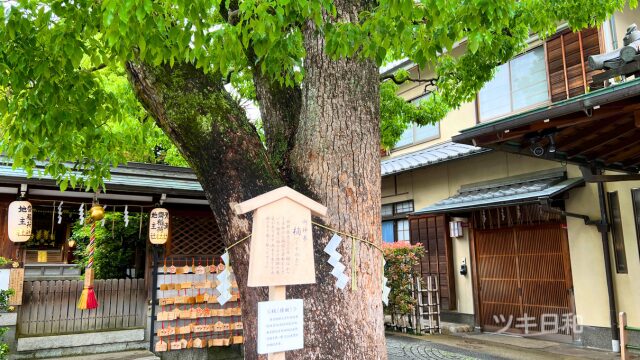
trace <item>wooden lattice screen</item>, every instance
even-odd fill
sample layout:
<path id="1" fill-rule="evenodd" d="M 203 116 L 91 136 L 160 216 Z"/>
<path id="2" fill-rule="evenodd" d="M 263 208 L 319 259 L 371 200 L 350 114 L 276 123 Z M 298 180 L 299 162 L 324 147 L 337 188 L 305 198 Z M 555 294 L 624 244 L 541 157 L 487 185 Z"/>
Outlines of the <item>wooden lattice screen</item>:
<path id="1" fill-rule="evenodd" d="M 533 204 L 523 205 L 509 206 L 477 210 L 472 213 L 472 223 L 474 228 L 483 230 L 492 229 L 508 228 L 521 225 L 531 225 L 542 224 L 552 222 L 562 222 L 563 218 L 559 213 L 547 211 L 539 205 Z"/>
<path id="2" fill-rule="evenodd" d="M 531 332 L 543 332 L 561 335 L 571 335 L 572 329 L 573 313 L 571 289 L 572 287 L 568 245 L 565 231 L 560 222 L 525 226 L 506 227 L 488 230 L 475 230 L 474 238 L 478 275 L 478 291 L 480 311 L 480 323 L 486 329 L 491 331 L 506 327 L 511 331 L 521 332 L 525 329 Z M 523 317 L 529 317 L 529 326 L 523 327 Z"/>
<path id="3" fill-rule="evenodd" d="M 448 232 L 448 222 L 445 215 L 423 215 L 409 218 L 410 224 L 411 244 L 422 244 L 426 252 L 422 257 L 420 263 L 421 274 L 424 280 L 431 275 L 438 275 L 440 303 L 443 310 L 454 310 L 456 306 L 455 281 L 454 277 L 451 239 Z M 427 296 L 426 292 L 423 296 L 424 303 L 427 303 Z"/>
<path id="4" fill-rule="evenodd" d="M 191 256 L 214 255 L 221 255 L 224 251 L 224 247 L 223 240 L 214 217 L 212 216 L 193 216 L 193 214 L 176 214 L 171 216 L 171 224 L 172 230 L 170 252 L 170 256 Z"/>

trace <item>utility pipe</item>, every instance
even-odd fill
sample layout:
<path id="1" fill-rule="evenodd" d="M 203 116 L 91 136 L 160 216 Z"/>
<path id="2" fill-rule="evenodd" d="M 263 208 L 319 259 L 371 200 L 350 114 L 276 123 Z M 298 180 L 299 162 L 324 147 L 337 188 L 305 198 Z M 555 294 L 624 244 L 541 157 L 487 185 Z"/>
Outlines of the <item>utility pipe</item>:
<path id="1" fill-rule="evenodd" d="M 617 315 L 614 290 L 613 285 L 613 281 L 611 260 L 609 244 L 609 221 L 606 208 L 604 182 L 598 182 L 598 195 L 601 219 L 598 225 L 598 229 L 601 234 L 603 248 L 605 268 L 608 296 L 610 317 L 610 321 L 612 341 L 612 351 L 617 353 L 620 352 L 620 346 L 619 333 L 617 327 Z"/>

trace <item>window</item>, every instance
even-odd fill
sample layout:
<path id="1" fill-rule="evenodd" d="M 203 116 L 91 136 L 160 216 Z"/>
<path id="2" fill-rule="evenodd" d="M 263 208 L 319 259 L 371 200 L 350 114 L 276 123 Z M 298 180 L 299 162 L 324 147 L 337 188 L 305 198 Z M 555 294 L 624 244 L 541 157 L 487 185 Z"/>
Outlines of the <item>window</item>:
<path id="1" fill-rule="evenodd" d="M 615 256 L 615 264 L 617 273 L 627 273 L 627 266 L 622 224 L 618 193 L 616 192 L 610 192 L 608 194 L 611 228 L 612 232 L 614 256 Z"/>
<path id="2" fill-rule="evenodd" d="M 412 123 L 402 134 L 396 144 L 395 143 L 395 148 L 398 148 L 431 140 L 439 138 L 440 134 L 439 130 L 439 123 L 426 125 L 422 126 Z M 418 105 L 420 101 L 424 99 L 430 95 L 428 94 L 417 98 L 411 101 L 412 104 Z"/>
<path id="3" fill-rule="evenodd" d="M 635 223 L 636 229 L 636 236 L 638 244 L 639 254 L 640 256 L 640 189 L 633 189 L 632 192 L 632 196 L 634 216 Z"/>
<path id="4" fill-rule="evenodd" d="M 409 231 L 409 220 L 405 219 L 403 220 L 398 220 L 396 224 L 397 224 L 397 228 L 396 237 L 397 241 L 408 241 L 410 240 Z"/>
<path id="5" fill-rule="evenodd" d="M 410 200 L 391 204 L 386 204 L 382 206 L 381 215 L 382 213 L 382 238 L 384 242 L 410 241 L 409 222 L 406 215 L 414 210 L 413 201 Z"/>
<path id="6" fill-rule="evenodd" d="M 498 67 L 494 78 L 483 87 L 478 96 L 479 108 L 479 122 L 487 121 L 542 103 L 549 101 L 548 83 L 544 48 L 540 46 L 511 60 L 507 63 Z"/>

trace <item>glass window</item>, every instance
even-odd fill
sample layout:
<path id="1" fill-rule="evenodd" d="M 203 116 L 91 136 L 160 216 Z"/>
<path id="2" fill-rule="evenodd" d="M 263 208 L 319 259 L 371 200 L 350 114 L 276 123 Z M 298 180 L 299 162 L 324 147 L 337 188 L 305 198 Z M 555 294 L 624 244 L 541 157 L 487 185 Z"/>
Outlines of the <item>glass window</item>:
<path id="1" fill-rule="evenodd" d="M 382 205 L 381 214 L 383 220 L 382 223 L 382 238 L 384 242 L 410 241 L 409 221 L 406 214 L 412 212 L 414 209 L 414 205 L 412 200 L 408 200 L 391 204 Z"/>
<path id="2" fill-rule="evenodd" d="M 398 203 L 394 204 L 395 208 L 395 213 L 397 214 L 411 212 L 413 211 L 413 202 L 411 201 L 405 201 Z"/>
<path id="3" fill-rule="evenodd" d="M 617 192 L 610 192 L 608 195 L 610 215 L 610 218 L 613 242 L 613 246 L 616 270 L 619 273 L 627 273 L 627 265 L 622 223 L 618 194 Z"/>
<path id="4" fill-rule="evenodd" d="M 410 239 L 409 224 L 409 220 L 400 220 L 398 221 L 397 222 L 397 241 L 409 241 Z"/>
<path id="5" fill-rule="evenodd" d="M 509 62 L 498 67 L 494 78 L 483 87 L 478 96 L 480 121 L 487 121 L 549 100 L 548 85 L 544 48 L 540 46 L 515 58 Z"/>
<path id="6" fill-rule="evenodd" d="M 439 123 L 434 124 L 430 124 L 422 126 L 415 124 L 410 124 L 407 129 L 406 128 L 395 145 L 395 148 L 397 148 L 432 139 L 436 139 L 440 136 L 439 127 Z M 417 106 L 421 100 L 425 99 L 431 94 L 427 94 L 422 96 L 411 101 L 411 103 Z"/>
<path id="7" fill-rule="evenodd" d="M 510 101 L 506 100 L 510 98 L 509 71 L 508 64 L 504 64 L 498 67 L 497 66 L 495 77 L 483 87 L 479 94 L 480 104 L 480 119 L 488 119 L 497 117 L 501 115 L 508 114 L 511 110 L 511 106 Z"/>
<path id="8" fill-rule="evenodd" d="M 395 241 L 394 234 L 394 221 L 383 221 L 382 224 L 382 238 L 384 242 L 391 243 Z"/>
<path id="9" fill-rule="evenodd" d="M 632 192 L 633 208 L 634 212 L 634 216 L 636 231 L 636 236 L 638 244 L 639 253 L 640 255 L 640 189 L 633 189 Z"/>
<path id="10" fill-rule="evenodd" d="M 381 212 L 381 216 L 392 216 L 393 214 L 393 206 L 392 204 L 388 204 L 386 205 L 382 205 Z"/>

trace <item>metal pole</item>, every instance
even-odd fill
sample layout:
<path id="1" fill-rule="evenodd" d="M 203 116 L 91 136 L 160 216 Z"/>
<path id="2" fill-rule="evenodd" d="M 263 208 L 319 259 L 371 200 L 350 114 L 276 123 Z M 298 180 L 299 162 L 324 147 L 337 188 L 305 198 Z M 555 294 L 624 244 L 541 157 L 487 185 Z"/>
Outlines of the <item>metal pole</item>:
<path id="1" fill-rule="evenodd" d="M 158 276 L 158 261 L 157 246 L 152 244 L 151 246 L 152 252 L 152 269 L 151 273 L 152 277 L 152 283 L 151 306 L 151 319 L 149 340 L 150 344 L 150 351 L 153 352 L 154 350 L 155 324 L 156 319 L 155 308 L 157 300 Z"/>
<path id="2" fill-rule="evenodd" d="M 619 333 L 617 327 L 616 317 L 617 315 L 614 290 L 613 285 L 613 279 L 611 267 L 611 259 L 609 245 L 608 235 L 609 221 L 606 208 L 604 184 L 602 182 L 598 182 L 598 193 L 601 219 L 598 228 L 601 234 L 603 248 L 608 295 L 610 317 L 610 321 L 612 341 L 612 352 L 620 352 L 620 348 Z"/>

